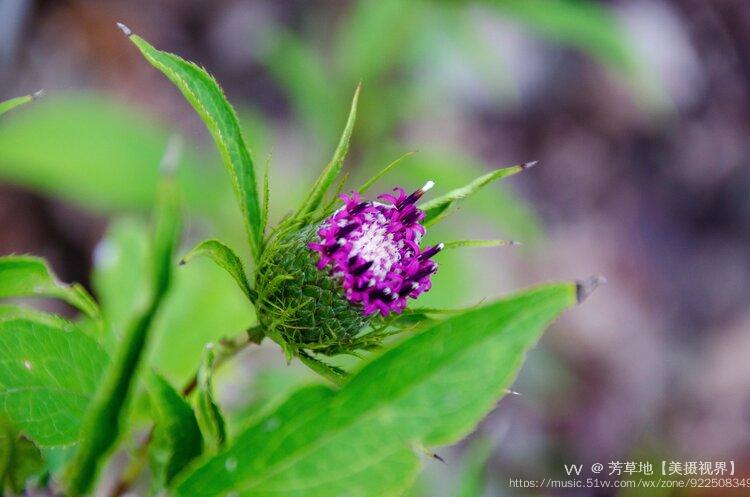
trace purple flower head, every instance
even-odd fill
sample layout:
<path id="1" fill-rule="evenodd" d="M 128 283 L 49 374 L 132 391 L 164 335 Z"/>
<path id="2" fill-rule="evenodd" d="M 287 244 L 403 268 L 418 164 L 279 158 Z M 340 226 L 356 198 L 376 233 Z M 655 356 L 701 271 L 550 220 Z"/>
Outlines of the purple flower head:
<path id="1" fill-rule="evenodd" d="M 443 243 L 421 250 L 419 244 L 426 230 L 420 223 L 426 214 L 416 206 L 416 201 L 435 184 L 431 181 L 408 197 L 402 188 L 394 189 L 395 194 L 384 194 L 377 197 L 384 202 L 361 201 L 358 192 L 340 196 L 345 205 L 324 221 L 318 231 L 319 241 L 308 245 L 310 249 L 319 253 L 318 269 L 323 270 L 327 268 L 331 275 L 341 281 L 346 297 L 351 302 L 361 304 L 365 315 L 370 315 L 378 311 L 385 317 L 391 312 L 401 313 L 407 305 L 407 297 L 416 298 L 431 288 L 431 275 L 437 271 L 437 264 L 430 259 L 443 248 Z"/>

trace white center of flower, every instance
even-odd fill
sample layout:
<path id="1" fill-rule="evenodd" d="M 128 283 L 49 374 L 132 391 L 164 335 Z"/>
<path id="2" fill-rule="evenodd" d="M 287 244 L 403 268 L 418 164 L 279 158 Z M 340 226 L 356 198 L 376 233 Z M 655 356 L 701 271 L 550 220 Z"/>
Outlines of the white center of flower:
<path id="1" fill-rule="evenodd" d="M 386 228 L 387 220 L 381 212 L 374 215 L 369 214 L 365 216 L 366 221 L 354 235 L 358 236 L 353 242 L 349 257 L 360 256 L 366 261 L 373 261 L 371 269 L 375 277 L 380 280 L 384 279 L 394 264 L 400 260 L 404 245 L 403 240 L 395 241 L 392 233 L 388 233 Z"/>

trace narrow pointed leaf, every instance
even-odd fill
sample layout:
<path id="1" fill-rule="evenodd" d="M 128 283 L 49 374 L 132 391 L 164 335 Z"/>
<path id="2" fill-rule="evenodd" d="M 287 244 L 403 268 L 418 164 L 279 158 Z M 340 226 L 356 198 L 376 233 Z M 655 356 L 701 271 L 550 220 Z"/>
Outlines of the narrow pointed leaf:
<path id="1" fill-rule="evenodd" d="M 390 171 L 396 166 L 400 164 L 403 160 L 408 158 L 416 153 L 412 151 L 413 152 L 408 152 L 397 158 L 386 166 L 363 184 L 358 190 L 361 193 L 363 193 L 371 187 L 375 183 Z"/>
<path id="2" fill-rule="evenodd" d="M 324 378 L 330 380 L 334 385 L 341 386 L 348 375 L 347 372 L 340 368 L 330 365 L 323 361 L 316 358 L 302 350 L 299 354 L 299 360 L 312 370 Z"/>
<path id="3" fill-rule="evenodd" d="M 19 318 L 0 322 L 0 414 L 42 446 L 59 446 L 73 444 L 77 439 L 85 411 L 89 405 L 107 362 L 106 355 L 95 341 L 80 331 L 68 328 L 60 328 L 33 320 Z"/>
<path id="4" fill-rule="evenodd" d="M 361 87 L 359 85 L 356 90 L 353 98 L 349 115 L 343 132 L 337 147 L 331 160 L 317 179 L 313 185 L 308 196 L 300 208 L 297 214 L 299 216 L 304 216 L 317 209 L 321 204 L 328 189 L 334 182 L 340 173 L 349 148 L 349 144 L 356 119 L 357 105 Z"/>
<path id="5" fill-rule="evenodd" d="M 173 494 L 180 496 L 208 496 L 229 495 L 263 497 L 283 495 L 287 497 L 331 497 L 351 495 L 397 495 L 408 487 L 418 470 L 420 462 L 413 447 L 443 445 L 455 442 L 470 432 L 495 405 L 515 378 L 527 351 L 536 343 L 544 329 L 562 310 L 576 303 L 576 284 L 555 284 L 532 289 L 503 300 L 452 317 L 408 338 L 363 367 L 337 393 L 323 386 L 300 390 L 278 408 L 243 431 L 225 451 L 202 464 L 176 484 Z"/>
<path id="6" fill-rule="evenodd" d="M 24 96 L 17 97 L 1 102 L 0 103 L 0 115 L 1 115 L 19 106 L 32 101 L 34 97 L 31 95 L 22 95 Z"/>
<path id="7" fill-rule="evenodd" d="M 156 373 L 147 374 L 145 383 L 155 423 L 153 439 L 150 449 L 150 458 L 153 477 L 152 490 L 157 491 L 165 487 L 177 473 L 202 452 L 202 438 L 195 415 L 191 407 L 175 389 L 164 379 Z"/>
<path id="8" fill-rule="evenodd" d="M 44 260 L 40 258 L 29 256 L 6 256 L 0 258 L 0 298 L 29 297 L 44 297 L 60 299 L 79 309 L 89 316 L 95 319 L 100 319 L 100 312 L 96 303 L 84 288 L 77 284 L 68 285 L 58 280 Z"/>
<path id="9" fill-rule="evenodd" d="M 79 446 L 64 475 L 68 495 L 75 496 L 87 494 L 96 478 L 100 465 L 119 435 L 121 413 L 136 376 L 153 322 L 170 285 L 174 250 L 180 233 L 180 219 L 176 187 L 172 177 L 164 178 L 159 192 L 151 243 L 151 294 L 147 306 L 128 326 L 95 392 L 92 403 L 86 413 L 82 428 Z"/>
<path id="10" fill-rule="evenodd" d="M 507 246 L 518 244 L 515 242 L 505 240 L 495 239 L 493 240 L 457 240 L 444 243 L 444 249 L 465 248 L 486 248 Z"/>
<path id="11" fill-rule="evenodd" d="M 241 260 L 232 249 L 217 240 L 205 240 L 189 251 L 181 260 L 179 264 L 185 264 L 197 256 L 205 256 L 209 258 L 228 273 L 235 281 L 240 288 L 250 300 L 254 302 L 257 298 L 257 294 L 251 287 L 247 278 L 245 270 Z"/>
<path id="12" fill-rule="evenodd" d="M 231 179 L 234 190 L 239 202 L 253 255 L 258 257 L 262 244 L 261 223 L 261 213 L 253 161 L 244 140 L 236 114 L 217 83 L 207 72 L 196 65 L 168 52 L 159 51 L 143 39 L 127 31 L 130 40 L 136 45 L 148 62 L 163 73 L 183 94 L 204 122 L 212 135 Z"/>
<path id="13" fill-rule="evenodd" d="M 424 203 L 420 206 L 426 213 L 424 224 L 428 226 L 433 223 L 447 213 L 448 209 L 454 204 L 465 199 L 482 188 L 493 182 L 518 173 L 529 167 L 528 165 L 518 165 L 510 167 L 498 169 L 480 177 L 463 187 L 453 190 L 442 196 Z"/>
<path id="14" fill-rule="evenodd" d="M 198 424 L 203 435 L 207 452 L 213 454 L 223 447 L 226 439 L 226 431 L 224 417 L 214 399 L 212 379 L 213 369 L 216 357 L 212 346 L 207 346 L 204 350 L 204 358 L 198 372 L 197 384 L 196 412 Z"/>

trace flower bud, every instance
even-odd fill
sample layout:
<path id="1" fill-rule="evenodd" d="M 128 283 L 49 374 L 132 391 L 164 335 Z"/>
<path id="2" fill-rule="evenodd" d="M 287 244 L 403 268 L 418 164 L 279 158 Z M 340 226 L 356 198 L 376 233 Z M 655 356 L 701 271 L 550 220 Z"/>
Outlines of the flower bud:
<path id="1" fill-rule="evenodd" d="M 409 298 L 416 298 L 431 288 L 431 276 L 437 269 L 437 264 L 430 259 L 443 248 L 441 244 L 421 249 L 420 243 L 426 229 L 420 224 L 426 214 L 414 204 L 433 184 L 429 181 L 424 187 L 407 196 L 403 189 L 397 187 L 394 194 L 385 194 L 378 197 L 382 202 L 362 201 L 357 192 L 342 196 L 343 206 L 323 221 L 277 235 L 264 252 L 257 271 L 258 311 L 261 324 L 293 351 L 300 348 L 331 355 L 376 345 L 362 333 L 363 329 L 405 309 Z"/>

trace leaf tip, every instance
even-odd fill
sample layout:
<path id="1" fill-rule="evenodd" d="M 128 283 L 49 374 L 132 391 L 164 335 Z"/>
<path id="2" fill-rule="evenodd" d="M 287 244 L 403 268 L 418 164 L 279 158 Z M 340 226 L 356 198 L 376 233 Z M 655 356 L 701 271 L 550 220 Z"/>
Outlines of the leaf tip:
<path id="1" fill-rule="evenodd" d="M 540 162 L 538 161 L 529 161 L 531 162 L 527 162 L 521 165 L 521 169 L 524 170 L 530 169 L 531 168 L 535 166 Z"/>
<path id="2" fill-rule="evenodd" d="M 180 266 L 184 266 L 187 262 L 185 258 L 184 258 L 180 259 L 180 260 L 178 264 Z"/>
<path id="3" fill-rule="evenodd" d="M 600 286 L 608 282 L 605 277 L 600 275 L 594 275 L 585 280 L 576 282 L 576 297 L 579 304 L 583 302 Z"/>
<path id="4" fill-rule="evenodd" d="M 522 242 L 515 240 L 509 240 L 507 245 L 512 247 L 515 246 L 522 246 L 523 244 Z"/>
<path id="5" fill-rule="evenodd" d="M 123 23 L 121 22 L 117 22 L 116 24 L 119 29 L 123 32 L 125 36 L 130 37 L 132 34 L 132 30 Z"/>
<path id="6" fill-rule="evenodd" d="M 43 97 L 46 93 L 44 89 L 39 89 L 39 90 L 31 94 L 32 99 L 38 99 Z"/>
<path id="7" fill-rule="evenodd" d="M 180 136 L 174 133 L 169 139 L 165 148 L 165 151 L 162 157 L 160 165 L 160 171 L 166 175 L 172 175 L 176 169 L 182 152 L 182 140 Z"/>

